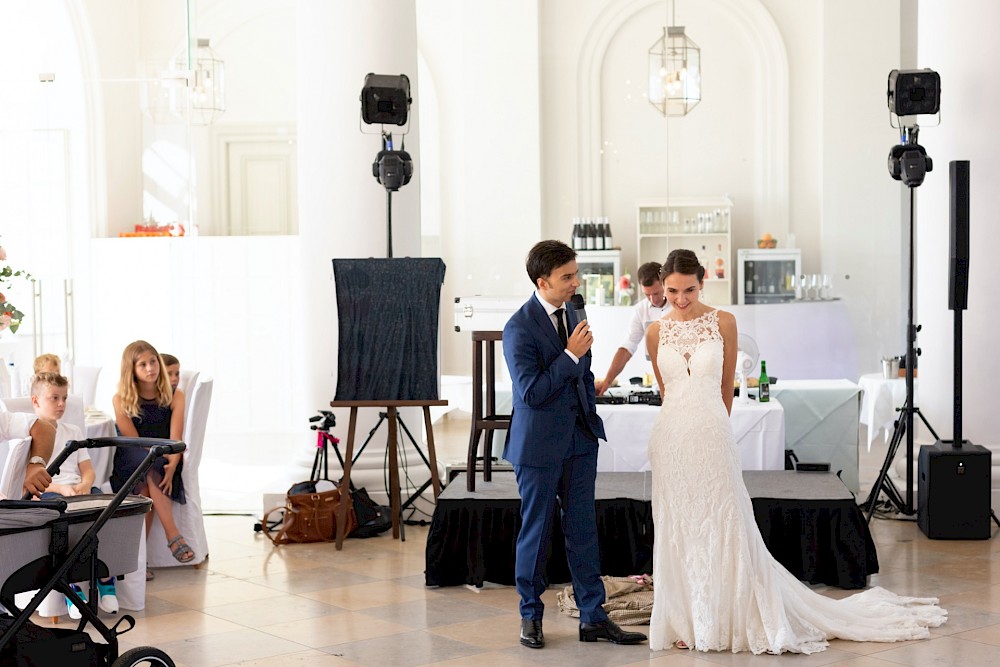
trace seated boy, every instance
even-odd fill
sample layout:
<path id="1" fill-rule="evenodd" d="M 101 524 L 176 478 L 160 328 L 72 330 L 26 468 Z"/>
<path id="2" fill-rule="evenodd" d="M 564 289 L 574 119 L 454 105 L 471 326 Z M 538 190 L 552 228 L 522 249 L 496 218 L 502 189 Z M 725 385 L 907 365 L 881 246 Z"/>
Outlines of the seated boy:
<path id="1" fill-rule="evenodd" d="M 169 379 L 172 391 L 176 392 L 179 386 L 180 372 L 180 365 L 179 361 L 175 356 L 168 354 L 160 354 L 164 367 Z"/>
<path id="2" fill-rule="evenodd" d="M 86 439 L 78 426 L 60 422 L 65 412 L 68 393 L 68 380 L 57 373 L 39 373 L 34 376 L 31 391 L 32 404 L 39 419 L 56 420 L 57 426 L 51 458 L 58 456 L 69 441 Z M 84 449 L 78 449 L 60 466 L 60 470 L 41 497 L 51 498 L 101 493 L 101 489 L 94 487 L 95 473 L 88 451 Z M 115 591 L 114 578 L 98 581 L 99 607 L 105 612 L 116 613 L 119 607 Z M 81 619 L 80 611 L 67 599 L 70 618 Z M 74 591 L 86 601 L 86 596 L 76 584 L 72 584 Z"/>

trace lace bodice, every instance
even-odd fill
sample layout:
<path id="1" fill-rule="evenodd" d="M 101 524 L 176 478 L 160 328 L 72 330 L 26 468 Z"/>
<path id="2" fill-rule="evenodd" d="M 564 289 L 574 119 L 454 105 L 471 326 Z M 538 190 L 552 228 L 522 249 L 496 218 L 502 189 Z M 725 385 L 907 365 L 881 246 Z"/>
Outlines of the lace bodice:
<path id="1" fill-rule="evenodd" d="M 678 399 L 682 392 L 698 400 L 709 398 L 704 392 L 714 391 L 715 397 L 720 399 L 723 355 L 723 342 L 719 327 L 718 310 L 712 310 L 699 317 L 688 321 L 674 320 L 667 318 L 659 320 L 659 340 L 657 356 L 657 365 L 664 384 L 664 398 Z"/>

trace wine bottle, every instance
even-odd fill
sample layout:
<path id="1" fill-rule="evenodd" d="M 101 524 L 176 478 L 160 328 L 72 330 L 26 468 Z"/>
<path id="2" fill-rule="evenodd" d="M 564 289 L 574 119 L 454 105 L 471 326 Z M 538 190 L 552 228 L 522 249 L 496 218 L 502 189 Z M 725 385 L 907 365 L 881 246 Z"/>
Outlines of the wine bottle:
<path id="1" fill-rule="evenodd" d="M 604 250 L 605 248 L 603 228 L 603 223 L 601 222 L 601 218 L 596 218 L 597 221 L 594 226 L 595 228 L 595 243 L 594 250 Z"/>
<path id="2" fill-rule="evenodd" d="M 607 217 L 605 217 L 604 222 L 604 243 L 605 249 L 609 250 L 614 248 L 612 234 L 610 224 Z"/>
<path id="3" fill-rule="evenodd" d="M 585 250 L 596 250 L 596 234 L 593 222 L 589 218 L 586 227 L 586 239 Z"/>
<path id="4" fill-rule="evenodd" d="M 715 273 L 717 279 L 725 279 L 726 263 L 723 253 L 723 248 L 720 242 L 717 246 L 717 256 L 715 260 Z"/>
<path id="5" fill-rule="evenodd" d="M 761 362 L 761 370 L 758 383 L 758 390 L 759 402 L 763 403 L 765 402 L 769 402 L 769 378 L 766 371 L 766 362 L 762 360 Z"/>

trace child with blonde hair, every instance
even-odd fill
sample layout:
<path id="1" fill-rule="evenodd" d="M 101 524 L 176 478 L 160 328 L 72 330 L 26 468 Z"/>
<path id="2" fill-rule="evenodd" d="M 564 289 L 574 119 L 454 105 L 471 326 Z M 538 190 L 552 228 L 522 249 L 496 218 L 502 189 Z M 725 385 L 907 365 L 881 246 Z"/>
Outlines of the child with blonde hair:
<path id="1" fill-rule="evenodd" d="M 84 435 L 78 426 L 60 421 L 65 414 L 69 381 L 59 373 L 41 372 L 34 376 L 31 388 L 31 400 L 37 417 L 56 423 L 56 432 L 51 460 L 58 456 L 69 441 L 85 440 Z M 87 449 L 81 448 L 72 453 L 64 462 L 42 495 L 42 499 L 101 493 L 99 488 L 94 487 L 95 472 Z M 102 610 L 109 613 L 117 613 L 119 607 L 113 577 L 98 581 L 99 605 Z M 70 617 L 76 620 L 82 618 L 79 610 L 66 598 Z M 74 583 L 72 587 L 81 598 L 86 600 L 86 594 Z"/>
<path id="2" fill-rule="evenodd" d="M 42 373 L 50 373 L 61 374 L 61 360 L 57 355 L 49 353 L 44 353 L 35 358 L 33 365 L 33 371 L 35 375 Z"/>
<path id="3" fill-rule="evenodd" d="M 112 400 L 117 428 L 121 436 L 182 440 L 184 419 L 184 399 L 172 391 L 160 355 L 152 345 L 140 339 L 128 345 L 123 352 L 118 392 Z M 133 491 L 152 499 L 154 511 L 164 529 L 171 554 L 178 562 L 188 563 L 195 555 L 178 530 L 173 515 L 172 502 L 186 503 L 181 473 L 183 463 L 182 454 L 169 454 L 158 458 Z M 117 493 L 145 457 L 144 449 L 122 447 L 116 449 L 111 480 L 112 487 Z M 152 514 L 147 514 L 147 536 L 151 526 Z"/>

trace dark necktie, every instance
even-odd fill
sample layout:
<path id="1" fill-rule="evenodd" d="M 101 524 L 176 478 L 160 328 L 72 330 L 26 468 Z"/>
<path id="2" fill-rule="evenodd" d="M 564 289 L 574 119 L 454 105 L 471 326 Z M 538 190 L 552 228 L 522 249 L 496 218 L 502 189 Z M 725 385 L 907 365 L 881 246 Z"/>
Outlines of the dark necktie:
<path id="1" fill-rule="evenodd" d="M 560 308 L 555 311 L 557 322 L 557 329 L 559 337 L 564 347 L 567 347 L 568 340 L 567 331 L 563 319 L 564 308 Z"/>

